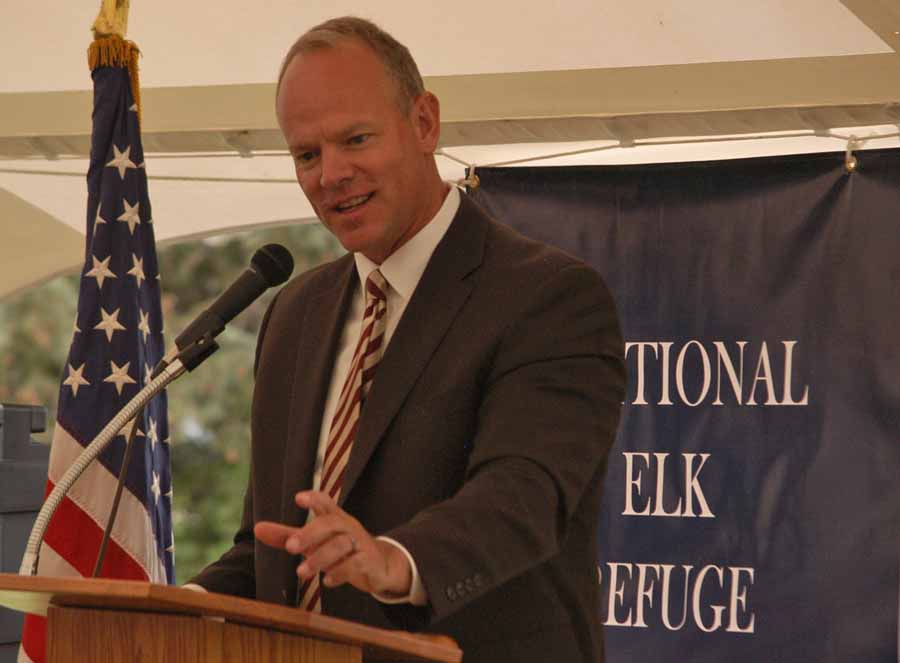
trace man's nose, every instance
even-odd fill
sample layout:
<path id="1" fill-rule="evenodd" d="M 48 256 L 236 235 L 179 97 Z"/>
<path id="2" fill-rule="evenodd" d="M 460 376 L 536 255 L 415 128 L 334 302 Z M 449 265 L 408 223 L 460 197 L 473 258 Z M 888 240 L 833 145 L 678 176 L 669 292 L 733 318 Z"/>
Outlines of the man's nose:
<path id="1" fill-rule="evenodd" d="M 353 165 L 340 148 L 333 149 L 323 150 L 320 157 L 320 186 L 325 189 L 337 186 L 351 179 L 353 175 Z"/>

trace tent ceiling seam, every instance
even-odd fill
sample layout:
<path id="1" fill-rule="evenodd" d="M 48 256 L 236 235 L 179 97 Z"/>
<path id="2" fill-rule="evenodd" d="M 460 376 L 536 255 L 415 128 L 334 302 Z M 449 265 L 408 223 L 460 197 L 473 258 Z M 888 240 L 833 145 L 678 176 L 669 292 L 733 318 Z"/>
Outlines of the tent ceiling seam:
<path id="1" fill-rule="evenodd" d="M 862 149 L 868 142 L 900 137 L 900 124 L 897 131 L 886 133 L 871 133 L 865 136 L 847 135 L 832 131 L 802 131 L 785 133 L 710 137 L 697 138 L 625 140 L 610 144 L 587 148 L 534 155 L 517 159 L 499 161 L 478 165 L 449 153 L 446 148 L 439 148 L 434 154 L 466 167 L 470 172 L 469 177 L 456 181 L 460 185 L 475 185 L 473 177 L 476 168 L 508 166 L 538 161 L 620 149 L 632 149 L 644 146 L 655 146 L 745 141 L 754 140 L 816 137 L 842 140 L 846 142 L 848 170 L 853 152 Z M 292 178 L 263 178 L 148 175 L 149 180 L 168 181 L 227 183 L 294 184 L 296 180 Z M 84 177 L 84 173 L 50 170 L 35 170 L 24 168 L 0 168 L 0 173 L 46 176 Z M 247 154 L 243 150 L 236 153 L 216 153 L 205 156 L 246 158 Z M 197 155 L 148 155 L 151 160 L 163 157 L 174 158 L 196 158 Z M 269 152 L 264 156 L 287 156 L 288 152 L 278 153 Z"/>

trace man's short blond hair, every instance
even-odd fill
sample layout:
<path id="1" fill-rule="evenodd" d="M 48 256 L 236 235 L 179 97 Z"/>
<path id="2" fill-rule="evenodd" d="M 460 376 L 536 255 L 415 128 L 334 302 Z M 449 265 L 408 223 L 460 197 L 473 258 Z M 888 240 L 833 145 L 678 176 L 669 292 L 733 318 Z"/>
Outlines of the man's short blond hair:
<path id="1" fill-rule="evenodd" d="M 371 49 L 383 64 L 387 72 L 397 85 L 398 103 L 401 111 L 408 115 L 412 109 L 413 103 L 424 91 L 424 84 L 417 66 L 408 49 L 389 34 L 370 21 L 352 16 L 345 16 L 328 20 L 312 28 L 299 37 L 286 54 L 281 66 L 276 87 L 276 97 L 288 65 L 298 55 L 335 47 L 344 40 L 354 39 Z"/>

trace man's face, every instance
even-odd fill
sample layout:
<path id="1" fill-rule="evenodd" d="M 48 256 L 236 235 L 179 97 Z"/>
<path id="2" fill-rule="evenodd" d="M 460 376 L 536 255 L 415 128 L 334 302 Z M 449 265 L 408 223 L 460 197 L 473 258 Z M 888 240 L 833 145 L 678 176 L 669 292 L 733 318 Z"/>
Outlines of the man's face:
<path id="1" fill-rule="evenodd" d="M 418 98 L 407 116 L 399 106 L 396 85 L 376 56 L 367 46 L 349 39 L 333 47 L 295 56 L 286 69 L 276 103 L 279 122 L 294 160 L 297 179 L 319 218 L 349 252 L 360 252 L 378 264 L 425 225 L 437 211 L 443 195 L 442 187 L 436 199 L 433 154 L 437 143 L 439 118 L 436 99 L 427 92 Z"/>

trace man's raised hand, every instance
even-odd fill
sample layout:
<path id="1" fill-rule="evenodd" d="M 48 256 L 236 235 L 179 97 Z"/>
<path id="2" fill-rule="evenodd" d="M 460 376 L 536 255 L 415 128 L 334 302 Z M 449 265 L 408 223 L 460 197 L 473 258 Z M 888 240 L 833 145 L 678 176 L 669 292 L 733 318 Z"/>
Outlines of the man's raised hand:
<path id="1" fill-rule="evenodd" d="M 295 501 L 300 508 L 312 510 L 314 517 L 300 528 L 267 521 L 258 522 L 253 529 L 256 538 L 267 545 L 283 549 L 292 554 L 301 554 L 306 558 L 297 568 L 297 576 L 304 581 L 319 572 L 323 573 L 322 583 L 326 588 L 348 583 L 362 591 L 383 596 L 406 596 L 410 590 L 412 574 L 407 558 L 395 545 L 373 538 L 358 521 L 343 510 L 327 494 L 316 491 L 304 491 L 296 494 Z"/>

